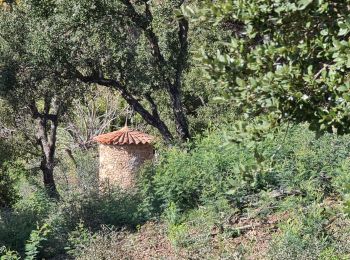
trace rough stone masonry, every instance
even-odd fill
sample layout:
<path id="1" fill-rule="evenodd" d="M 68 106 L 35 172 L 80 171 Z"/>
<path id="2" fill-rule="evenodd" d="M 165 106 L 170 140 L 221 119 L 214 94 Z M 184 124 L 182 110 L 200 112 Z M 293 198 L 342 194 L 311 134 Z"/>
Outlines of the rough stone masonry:
<path id="1" fill-rule="evenodd" d="M 127 128 L 129 127 L 125 127 L 120 130 L 98 136 L 93 139 L 99 143 L 99 159 L 100 163 L 99 170 L 99 181 L 101 186 L 110 185 L 116 185 L 124 189 L 129 189 L 135 186 L 136 175 L 141 165 L 148 160 L 152 160 L 154 153 L 154 149 L 152 143 L 153 137 L 144 133 Z"/>

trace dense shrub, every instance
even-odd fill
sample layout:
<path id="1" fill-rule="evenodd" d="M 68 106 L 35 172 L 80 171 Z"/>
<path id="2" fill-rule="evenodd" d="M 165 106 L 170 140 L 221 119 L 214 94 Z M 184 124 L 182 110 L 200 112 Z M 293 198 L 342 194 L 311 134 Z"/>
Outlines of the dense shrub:
<path id="1" fill-rule="evenodd" d="M 76 194 L 61 204 L 61 209 L 63 212 L 64 218 L 75 225 L 77 223 L 82 220 L 88 228 L 94 230 L 99 229 L 102 224 L 107 225 L 112 225 L 118 227 L 128 227 L 132 229 L 144 221 L 144 217 L 139 210 L 139 206 L 142 202 L 141 198 L 138 194 L 121 192 L 115 188 L 106 193 L 99 194 L 95 193 L 90 193 L 86 195 L 82 194 Z"/>
<path id="2" fill-rule="evenodd" d="M 10 207 L 18 200 L 19 196 L 18 192 L 15 186 L 19 176 L 21 176 L 25 170 L 22 164 L 18 163 L 11 163 L 12 157 L 13 157 L 12 150 L 10 144 L 0 139 L 0 207 Z"/>
<path id="3" fill-rule="evenodd" d="M 273 142 L 269 141 L 264 144 L 265 156 L 270 158 L 272 166 L 271 171 L 275 178 L 280 189 L 289 190 L 298 189 L 306 192 L 308 185 L 312 185 L 314 189 L 321 192 L 325 195 L 329 194 L 335 191 L 335 182 L 339 183 L 338 178 L 348 176 L 349 170 L 346 166 L 350 162 L 349 158 L 350 152 L 350 136 L 339 136 L 331 134 L 327 134 L 317 138 L 312 131 L 307 130 L 306 126 L 301 126 L 297 126 L 290 130 L 283 142 L 280 142 L 283 132 Z"/>
<path id="4" fill-rule="evenodd" d="M 346 238 L 350 232 L 327 224 L 342 208 L 342 201 L 349 193 L 350 178 L 349 171 L 349 136 L 338 137 L 330 134 L 317 138 L 302 125 L 288 130 L 283 129 L 261 143 L 235 143 L 227 141 L 232 133 L 222 130 L 214 131 L 185 146 L 177 146 L 158 149 L 159 155 L 155 163 L 150 163 L 142 172 L 139 179 L 139 191 L 123 192 L 113 187 L 105 192 L 96 192 L 96 162 L 95 153 L 77 154 L 75 165 L 66 168 L 78 177 L 77 185 L 58 186 L 62 194 L 60 201 L 51 201 L 37 188 L 32 187 L 24 198 L 14 204 L 14 208 L 0 211 L 0 244 L 5 246 L 2 254 L 12 254 L 12 250 L 18 251 L 21 256 L 25 256 L 25 248 L 32 244 L 36 255 L 47 258 L 59 254 L 77 256 L 81 254 L 82 259 L 121 253 L 143 255 L 137 246 L 143 238 L 137 231 L 141 225 L 150 220 L 160 221 L 157 232 L 169 252 L 162 252 L 161 256 L 168 257 L 180 254 L 182 258 L 225 258 L 230 259 L 249 255 L 249 245 L 233 242 L 241 236 L 241 228 L 253 221 L 260 224 L 270 217 L 277 223 L 278 219 L 275 215 L 288 213 L 288 221 L 282 220 L 277 234 L 269 248 L 269 257 L 273 259 L 296 257 L 303 259 L 316 255 L 320 258 L 342 257 L 348 253 L 341 247 L 348 247 Z M 338 208 L 332 211 L 323 205 L 324 201 L 330 198 L 337 201 Z M 43 225 L 50 226 L 50 232 L 33 240 L 34 236 Z M 335 219 L 342 221 L 343 228 L 350 226 L 342 214 Z M 58 175 L 64 172 L 64 161 L 60 161 Z M 122 245 L 126 248 L 117 248 Z"/>
<path id="5" fill-rule="evenodd" d="M 65 199 L 60 201 L 52 201 L 46 197 L 45 193 L 39 191 L 35 191 L 27 198 L 21 200 L 16 204 L 12 210 L 4 210 L 0 211 L 0 245 L 4 245 L 9 249 L 18 251 L 21 255 L 25 255 L 25 249 L 46 258 L 58 254 L 67 253 L 65 247 L 72 246 L 76 246 L 71 243 L 79 230 L 75 229 L 79 224 L 84 225 L 89 232 L 100 230 L 102 226 L 106 226 L 118 228 L 128 228 L 134 231 L 138 225 L 144 223 L 145 218 L 139 208 L 141 201 L 139 195 L 130 193 L 125 193 L 115 190 L 111 190 L 110 193 L 101 194 L 91 193 L 87 194 L 71 193 L 71 197 L 65 197 Z M 36 235 L 41 233 L 41 226 L 49 227 L 49 232 L 46 232 L 44 236 L 37 237 Z"/>
<path id="6" fill-rule="evenodd" d="M 153 203 L 153 206 L 164 208 L 171 202 L 175 203 L 178 208 L 182 209 L 189 209 L 201 204 L 224 198 L 235 200 L 237 203 L 244 196 L 259 189 L 267 176 L 258 174 L 260 170 L 252 149 L 226 142 L 223 136 L 226 133 L 218 131 L 210 134 L 206 137 L 196 141 L 193 149 L 178 147 L 174 147 L 161 152 L 160 158 L 156 165 L 148 167 L 141 176 L 141 187 Z"/>
<path id="7" fill-rule="evenodd" d="M 271 259 L 342 259 L 346 259 L 350 252 L 350 245 L 348 240 L 343 237 L 348 237 L 350 233 L 350 223 L 348 219 L 338 216 L 339 208 L 334 210 L 328 207 L 321 207 L 317 204 L 313 204 L 306 209 L 299 208 L 291 211 L 289 220 L 280 224 L 280 231 L 275 237 L 270 246 L 269 255 Z M 339 223 L 333 223 L 335 219 Z"/>
<path id="8" fill-rule="evenodd" d="M 246 256 L 251 253 L 247 247 L 233 247 L 231 237 L 240 237 L 240 226 L 250 225 L 245 222 L 239 225 L 232 224 L 230 219 L 248 218 L 261 224 L 271 218 L 276 224 L 281 221 L 281 225 L 271 227 L 280 230 L 269 247 L 267 241 L 264 248 L 269 248 L 269 259 L 345 259 L 349 252 L 343 248 L 349 248 L 345 237 L 350 234 L 349 224 L 342 213 L 342 202 L 349 193 L 350 181 L 349 173 L 350 157 L 349 136 L 339 136 L 328 134 L 317 138 L 304 124 L 287 129 L 283 128 L 270 138 L 251 146 L 229 143 L 223 138 L 225 131 L 216 131 L 203 138 L 195 140 L 193 147 L 180 148 L 176 147 L 161 152 L 157 164 L 148 167 L 142 176 L 141 186 L 147 196 L 145 202 L 148 206 L 152 205 L 159 212 L 163 212 L 163 219 L 167 225 L 167 235 L 174 246 L 189 253 L 191 257 L 205 258 Z M 337 225 L 331 226 L 334 220 L 343 224 L 343 229 L 337 229 Z M 288 220 L 279 220 L 279 216 L 288 216 Z M 338 208 L 332 209 L 326 203 L 331 205 L 336 204 Z M 220 240 L 220 247 L 215 243 Z M 227 205 L 220 208 L 216 205 Z M 253 254 L 258 252 L 254 247 Z M 213 231 L 215 238 L 213 242 Z"/>
<path id="9" fill-rule="evenodd" d="M 80 255 L 85 248 L 89 246 L 89 244 L 93 241 L 95 237 L 84 225 L 83 221 L 80 221 L 75 229 L 69 233 L 67 246 L 65 248 L 68 254 L 73 256 L 76 257 Z"/>
<path id="10" fill-rule="evenodd" d="M 26 198 L 24 198 L 14 205 L 13 209 L 9 210 L 0 210 L 0 245 L 4 245 L 9 248 L 23 253 L 26 241 L 29 239 L 31 232 L 37 228 L 37 224 L 41 225 L 49 214 L 53 212 L 54 206 L 53 202 L 46 198 L 45 194 L 41 192 L 36 192 Z"/>
<path id="11" fill-rule="evenodd" d="M 59 151 L 59 155 L 60 159 L 55 169 L 55 174 L 57 182 L 58 187 L 61 191 L 63 197 L 67 197 L 71 196 L 70 192 L 71 193 L 77 192 L 86 194 L 96 192 L 98 188 L 98 156 L 97 151 L 93 149 L 89 150 L 83 150 L 75 149 L 77 150 L 67 152 L 65 151 Z"/>
<path id="12" fill-rule="evenodd" d="M 349 136 L 338 137 L 330 134 L 317 138 L 305 125 L 300 125 L 286 131 L 283 129 L 273 137 L 249 147 L 240 144 L 228 143 L 224 137 L 229 134 L 222 130 L 212 132 L 206 137 L 196 140 L 193 149 L 176 147 L 161 152 L 161 156 L 156 164 L 147 168 L 142 175 L 141 186 L 148 198 L 147 205 L 164 208 L 172 202 L 181 210 L 188 209 L 223 198 L 228 200 L 240 207 L 253 194 L 263 190 L 283 193 L 294 192 L 315 200 L 315 196 L 325 196 L 338 192 L 336 187 L 342 186 L 343 193 L 347 186 L 343 181 L 349 184 L 348 171 L 350 148 Z"/>
<path id="13" fill-rule="evenodd" d="M 0 208 L 3 207 L 9 207 L 11 206 L 18 200 L 19 196 L 18 192 L 15 186 L 16 182 L 16 177 L 10 174 L 9 169 L 7 164 L 6 166 L 2 166 L 0 169 Z"/>

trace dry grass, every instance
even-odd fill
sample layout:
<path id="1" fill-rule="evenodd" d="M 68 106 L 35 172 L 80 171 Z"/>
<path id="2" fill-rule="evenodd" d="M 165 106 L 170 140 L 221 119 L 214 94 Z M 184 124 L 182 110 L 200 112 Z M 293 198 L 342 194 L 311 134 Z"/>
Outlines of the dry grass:
<path id="1" fill-rule="evenodd" d="M 284 214 L 279 215 L 272 215 L 264 219 L 259 220 L 255 219 L 241 218 L 231 223 L 230 228 L 239 232 L 238 236 L 225 236 L 219 228 L 214 227 L 209 231 L 210 235 L 207 237 L 207 230 L 193 227 L 189 229 L 187 236 L 198 244 L 190 246 L 175 246 L 169 239 L 167 235 L 167 228 L 164 224 L 149 222 L 142 226 L 138 232 L 132 233 L 124 231 L 109 230 L 108 228 L 104 228 L 98 235 L 96 239 L 86 248 L 78 259 L 84 260 L 101 259 L 184 259 L 265 259 L 268 249 L 269 243 L 277 229 L 277 224 L 280 220 L 285 218 Z"/>
<path id="2" fill-rule="evenodd" d="M 78 259 L 84 260 L 101 259 L 183 259 L 185 258 L 182 252 L 175 250 L 172 246 L 165 233 L 166 228 L 163 225 L 150 222 L 142 226 L 142 227 L 138 232 L 134 233 L 123 231 L 119 231 L 111 230 L 106 227 L 101 231 L 88 247 L 83 250 L 82 254 Z"/>

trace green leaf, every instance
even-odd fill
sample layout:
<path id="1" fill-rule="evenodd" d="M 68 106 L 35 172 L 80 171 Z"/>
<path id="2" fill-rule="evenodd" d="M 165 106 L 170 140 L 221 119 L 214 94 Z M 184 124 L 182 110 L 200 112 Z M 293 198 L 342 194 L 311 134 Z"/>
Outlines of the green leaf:
<path id="1" fill-rule="evenodd" d="M 237 76 L 236 81 L 237 85 L 240 87 L 244 87 L 245 85 L 245 81 L 238 77 Z"/>
<path id="2" fill-rule="evenodd" d="M 343 36 L 347 34 L 348 34 L 349 30 L 348 28 L 343 28 L 339 30 L 338 35 L 339 36 Z"/>
<path id="3" fill-rule="evenodd" d="M 299 0 L 298 3 L 299 6 L 298 7 L 299 10 L 303 10 L 309 6 L 313 1 L 314 0 Z"/>
<path id="4" fill-rule="evenodd" d="M 343 85 L 339 87 L 336 89 L 340 92 L 344 92 L 349 90 L 349 88 L 347 86 Z"/>
<path id="5" fill-rule="evenodd" d="M 328 29 L 324 29 L 322 30 L 321 30 L 320 34 L 324 36 L 327 36 L 328 34 Z"/>

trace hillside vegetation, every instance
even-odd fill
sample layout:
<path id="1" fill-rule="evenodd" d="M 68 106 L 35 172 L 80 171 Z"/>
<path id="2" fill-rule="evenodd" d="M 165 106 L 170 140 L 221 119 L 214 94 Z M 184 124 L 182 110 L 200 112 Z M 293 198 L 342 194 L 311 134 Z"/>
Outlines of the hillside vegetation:
<path id="1" fill-rule="evenodd" d="M 350 119 L 349 59 L 350 55 L 350 6 L 345 1 L 317 0 L 222 0 L 218 1 L 176 0 L 76 0 L 26 0 L 16 1 L 4 0 L 0 5 L 0 259 L 236 259 L 302 259 L 341 260 L 350 259 Z M 125 190 L 116 185 L 99 186 L 99 153 L 93 136 L 117 130 L 125 125 L 155 136 L 155 158 L 143 165 L 136 175 L 135 188 Z"/>

